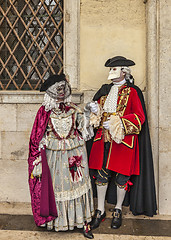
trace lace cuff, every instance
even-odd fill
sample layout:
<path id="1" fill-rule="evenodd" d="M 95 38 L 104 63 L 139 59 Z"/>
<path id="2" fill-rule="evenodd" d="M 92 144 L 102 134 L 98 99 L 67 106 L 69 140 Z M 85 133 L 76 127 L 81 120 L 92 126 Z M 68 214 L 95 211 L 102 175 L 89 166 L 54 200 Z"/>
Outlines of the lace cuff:
<path id="1" fill-rule="evenodd" d="M 117 144 L 121 143 L 125 136 L 124 133 L 124 128 L 121 120 L 119 116 L 115 115 L 111 115 L 109 122 L 109 131 L 111 135 L 112 139 L 113 140 L 117 143 L 119 143 Z"/>
<path id="2" fill-rule="evenodd" d="M 32 173 L 34 177 L 39 177 L 42 173 L 42 167 L 41 156 L 38 157 L 40 158 L 36 158 L 36 159 L 33 163 L 34 166 L 33 171 Z"/>
<path id="3" fill-rule="evenodd" d="M 47 138 L 44 134 L 44 136 L 39 143 L 39 151 L 42 151 L 40 150 L 45 148 L 43 147 L 47 145 Z"/>
<path id="4" fill-rule="evenodd" d="M 100 124 L 103 112 L 103 111 L 102 107 L 98 104 L 98 110 L 97 114 L 95 114 L 91 112 L 90 117 L 90 125 L 93 126 L 94 126 L 94 128 L 99 126 Z"/>
<path id="5" fill-rule="evenodd" d="M 90 115 L 91 113 L 89 103 L 85 106 L 84 111 L 84 124 L 82 134 L 83 139 L 86 141 L 90 140 L 94 135 L 93 127 L 90 124 Z"/>

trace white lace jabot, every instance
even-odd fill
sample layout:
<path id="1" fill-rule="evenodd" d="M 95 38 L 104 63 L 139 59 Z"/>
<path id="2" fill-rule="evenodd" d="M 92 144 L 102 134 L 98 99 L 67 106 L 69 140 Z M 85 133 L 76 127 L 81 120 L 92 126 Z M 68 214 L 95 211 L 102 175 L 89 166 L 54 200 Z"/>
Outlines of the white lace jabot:
<path id="1" fill-rule="evenodd" d="M 104 105 L 103 108 L 105 112 L 112 113 L 116 112 L 117 105 L 118 93 L 118 88 L 123 85 L 126 81 L 125 78 L 123 81 L 116 83 L 115 82 L 113 86 L 112 86 L 110 91 L 107 97 Z"/>

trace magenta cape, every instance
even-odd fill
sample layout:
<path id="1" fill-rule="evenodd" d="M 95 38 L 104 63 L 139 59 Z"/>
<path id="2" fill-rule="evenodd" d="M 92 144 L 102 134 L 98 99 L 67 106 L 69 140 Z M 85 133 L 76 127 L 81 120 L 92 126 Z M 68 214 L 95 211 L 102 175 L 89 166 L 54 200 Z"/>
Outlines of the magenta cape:
<path id="1" fill-rule="evenodd" d="M 51 177 L 46 157 L 46 153 L 45 149 L 42 149 L 40 153 L 39 148 L 39 143 L 43 136 L 48 122 L 51 111 L 47 112 L 45 111 L 44 106 L 41 106 L 37 113 L 32 130 L 30 138 L 29 147 L 29 156 L 28 160 L 29 168 L 29 183 L 31 198 L 31 202 L 33 214 L 34 219 L 37 226 L 39 226 L 56 218 L 57 217 L 57 213 L 55 200 L 52 183 Z M 32 178 L 31 176 L 34 166 L 33 167 L 33 162 L 41 153 L 42 163 L 42 177 L 40 182 L 38 177 L 36 177 Z"/>

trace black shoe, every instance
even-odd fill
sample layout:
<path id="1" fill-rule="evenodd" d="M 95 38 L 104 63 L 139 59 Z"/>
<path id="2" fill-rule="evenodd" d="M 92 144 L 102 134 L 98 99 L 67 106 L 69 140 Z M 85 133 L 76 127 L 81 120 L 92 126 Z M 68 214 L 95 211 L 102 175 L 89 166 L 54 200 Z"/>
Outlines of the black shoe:
<path id="1" fill-rule="evenodd" d="M 122 223 L 122 211 L 119 209 L 114 209 L 114 211 L 112 215 L 113 217 L 111 225 L 111 228 L 116 229 L 120 227 Z"/>
<path id="2" fill-rule="evenodd" d="M 101 216 L 101 211 L 97 209 L 96 208 L 95 213 L 92 220 L 91 225 L 90 223 L 91 229 L 93 229 L 98 228 L 101 222 L 105 220 L 106 215 L 105 211 Z"/>
<path id="3" fill-rule="evenodd" d="M 83 228 L 83 231 L 84 237 L 91 239 L 95 238 L 94 237 L 91 231 L 90 226 L 89 224 L 85 224 Z"/>

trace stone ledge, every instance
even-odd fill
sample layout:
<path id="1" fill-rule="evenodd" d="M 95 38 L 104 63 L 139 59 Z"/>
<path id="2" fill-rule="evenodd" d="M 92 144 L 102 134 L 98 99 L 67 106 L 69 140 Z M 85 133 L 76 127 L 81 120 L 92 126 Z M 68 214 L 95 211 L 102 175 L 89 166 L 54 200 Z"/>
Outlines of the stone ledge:
<path id="1" fill-rule="evenodd" d="M 166 238 L 166 239 L 171 237 L 170 226 L 170 221 L 152 220 L 130 219 L 123 219 L 122 226 L 118 229 L 111 229 L 110 224 L 111 226 L 111 219 L 106 218 L 106 220 L 100 224 L 100 227 L 92 231 L 94 235 L 106 235 L 106 238 L 100 238 L 103 239 L 108 239 L 117 235 L 120 236 L 125 236 L 125 240 L 126 239 L 134 239 L 132 240 L 139 239 L 158 239 L 158 237 Z M 32 215 L 10 215 L 6 214 L 2 215 L 0 213 L 0 232 L 9 230 L 17 232 L 18 231 L 28 231 L 32 232 L 43 233 L 43 235 L 48 234 L 47 237 L 55 237 L 59 236 L 63 239 L 67 239 L 72 234 L 73 237 L 78 234 L 83 237 L 81 229 L 76 229 L 76 228 L 72 231 L 68 231 L 61 233 L 62 232 L 57 232 L 52 231 L 47 233 L 46 228 L 41 228 L 36 226 Z M 130 235 L 134 238 L 129 238 Z M 115 238 L 111 238 L 111 239 L 115 239 Z M 116 238 L 117 239 L 121 238 Z"/>
<path id="2" fill-rule="evenodd" d="M 22 239 L 37 240 L 39 239 L 44 240 L 52 240 L 56 239 L 65 240 L 86 240 L 86 239 L 81 232 L 81 229 L 79 234 L 72 231 L 64 232 L 60 232 L 54 233 L 56 232 L 34 231 L 28 231 L 22 230 L 24 231 L 6 230 L 0 230 L 1 240 L 24 240 Z M 102 240 L 106 239 L 111 240 L 170 240 L 170 237 L 156 236 L 155 237 L 151 236 L 137 236 L 112 234 L 105 234 L 99 233 L 101 234 L 94 234 L 94 239 L 98 240 Z"/>
<path id="3" fill-rule="evenodd" d="M 11 215 L 32 215 L 31 204 L 30 202 L 22 202 L 0 201 L 0 215 L 8 214 Z M 137 215 L 135 216 L 130 212 L 129 207 L 127 207 L 123 206 L 123 219 L 137 219 L 146 220 L 144 219 L 151 220 L 162 220 L 162 221 L 166 220 L 171 222 L 171 215 L 154 215 L 153 217 L 149 217 L 144 215 Z M 107 203 L 105 205 L 106 214 L 106 218 L 112 218 L 112 213 L 113 212 L 109 211 L 109 209 L 114 207 L 112 206 L 114 205 Z M 95 208 L 97 208 L 97 199 L 94 199 L 95 204 Z"/>
<path id="4" fill-rule="evenodd" d="M 44 93 L 42 93 L 38 91 L 0 91 L 0 104 L 21 104 L 25 103 L 26 104 L 30 103 L 35 104 L 40 104 L 44 101 L 43 100 Z M 81 104 L 83 101 L 83 93 L 75 90 L 73 90 L 72 95 L 72 101 L 77 104 Z"/>

